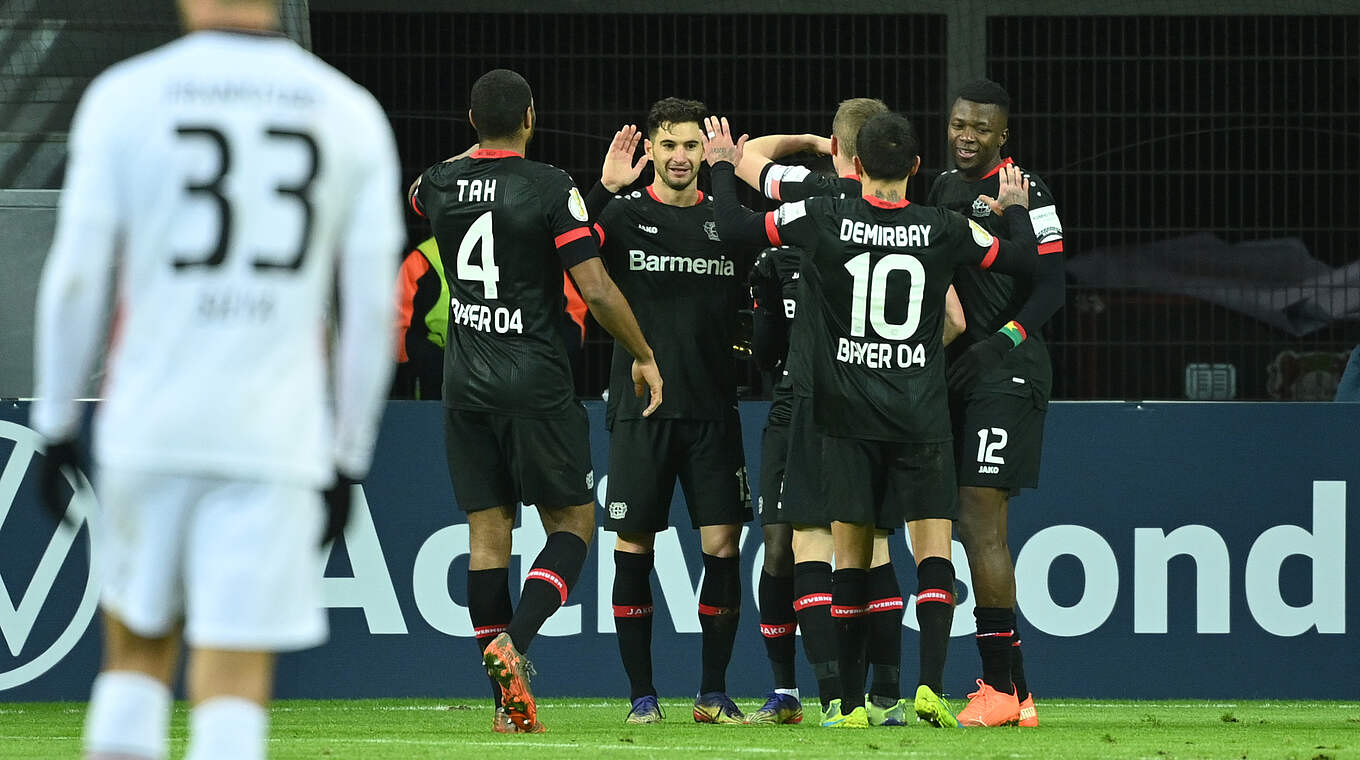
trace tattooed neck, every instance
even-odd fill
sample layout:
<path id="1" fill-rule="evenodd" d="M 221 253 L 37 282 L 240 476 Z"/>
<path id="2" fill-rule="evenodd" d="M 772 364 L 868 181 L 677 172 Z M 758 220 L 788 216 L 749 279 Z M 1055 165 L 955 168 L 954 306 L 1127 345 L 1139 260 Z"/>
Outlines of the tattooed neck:
<path id="1" fill-rule="evenodd" d="M 898 202 L 902 200 L 901 194 L 895 189 L 878 189 L 874 191 L 874 196 L 880 199 L 891 202 Z"/>

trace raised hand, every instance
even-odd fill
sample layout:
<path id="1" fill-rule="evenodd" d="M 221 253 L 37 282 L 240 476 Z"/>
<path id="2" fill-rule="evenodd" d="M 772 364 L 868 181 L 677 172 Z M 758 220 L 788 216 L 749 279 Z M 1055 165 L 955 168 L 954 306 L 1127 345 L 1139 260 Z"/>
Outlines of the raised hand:
<path id="1" fill-rule="evenodd" d="M 979 196 L 991 209 L 993 213 L 999 216 L 1003 214 L 1004 208 L 1014 205 L 1020 205 L 1028 210 L 1029 204 L 1029 182 L 1021 169 L 1013 164 L 1002 166 L 998 176 L 1000 185 L 997 199 L 983 194 Z"/>
<path id="2" fill-rule="evenodd" d="M 615 193 L 636 181 L 648 160 L 645 153 L 634 161 L 633 157 L 641 140 L 642 134 L 635 124 L 626 124 L 616 132 L 607 151 L 602 167 L 601 182 L 607 190 Z"/>
<path id="3" fill-rule="evenodd" d="M 744 148 L 749 136 L 744 134 L 738 139 L 734 140 L 727 119 L 723 117 L 710 116 L 704 120 L 704 132 L 705 159 L 710 166 L 723 162 L 730 162 L 735 166 L 740 164 Z"/>

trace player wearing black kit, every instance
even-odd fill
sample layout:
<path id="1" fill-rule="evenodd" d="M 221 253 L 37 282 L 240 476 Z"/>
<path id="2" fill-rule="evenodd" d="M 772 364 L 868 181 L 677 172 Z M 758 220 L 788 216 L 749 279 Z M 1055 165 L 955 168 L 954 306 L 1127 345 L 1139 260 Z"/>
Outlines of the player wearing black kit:
<path id="1" fill-rule="evenodd" d="M 444 377 L 445 435 L 450 475 L 458 504 L 467 514 L 470 533 L 468 604 L 477 638 L 507 715 L 492 723 L 497 730 L 542 731 L 527 680 L 529 665 L 523 654 L 545 620 L 565 601 L 580 572 L 595 525 L 586 413 L 576 398 L 558 320 L 563 310 L 562 271 L 567 268 L 593 313 L 632 356 L 630 397 L 650 388 L 650 404 L 637 403 L 639 415 L 649 415 L 661 403 L 661 380 L 652 354 L 627 303 L 602 266 L 583 199 L 565 172 L 522 156 L 536 120 L 529 86 L 517 73 L 499 68 L 482 76 L 472 87 L 469 117 L 478 132 L 480 150 L 428 168 L 411 188 L 411 206 L 429 219 L 440 248 L 449 254 L 450 307 Z M 511 611 L 508 569 L 516 504 L 536 504 L 548 536 L 526 579 L 518 608 Z"/>
<path id="2" fill-rule="evenodd" d="M 940 576 L 924 594 L 938 595 L 952 613 L 953 571 L 948 559 L 955 486 L 941 342 L 945 297 L 955 266 L 974 265 L 1025 275 L 1034 268 L 1034 247 L 1001 241 L 953 212 L 910 204 L 905 198 L 907 179 L 919 166 L 917 140 L 909 121 L 894 113 L 872 117 L 859 132 L 855 166 L 862 180 L 862 198 L 815 198 L 788 204 L 766 215 L 749 214 L 734 203 L 732 165 L 739 162 L 745 138 L 734 144 L 725 120 L 710 119 L 706 124 L 721 234 L 732 241 L 761 240 L 798 245 L 808 250 L 808 265 L 801 269 L 809 304 L 818 314 L 812 353 L 815 421 L 823 431 L 821 465 L 827 502 L 833 505 L 832 528 L 837 568 L 833 575 L 832 615 L 836 618 L 842 692 L 840 714 L 824 725 L 868 726 L 863 694 L 865 671 L 860 656 L 867 638 L 868 575 L 875 525 L 907 522 L 913 545 L 940 559 Z M 1022 179 L 1007 169 L 1000 193 L 1016 237 L 1022 240 L 1029 230 Z M 957 725 L 936 685 L 919 684 L 915 704 L 918 716 L 937 725 Z M 923 638 L 922 647 L 947 646 L 947 622 L 944 643 Z"/>
<path id="3" fill-rule="evenodd" d="M 833 548 L 827 504 L 821 494 L 820 435 L 811 421 L 812 384 L 807 345 L 813 330 L 806 325 L 817 313 L 807 310 L 794 324 L 785 375 L 793 388 L 787 451 L 783 454 L 766 446 L 762 470 L 763 486 L 771 469 L 784 473 L 776 509 L 762 512 L 765 535 L 765 567 L 761 577 L 762 623 L 791 606 L 803 631 L 804 646 L 818 682 L 824 718 L 840 715 L 833 701 L 840 692 L 833 620 L 830 616 Z M 889 111 L 885 104 L 877 99 L 857 98 L 841 102 L 833 120 L 830 140 L 814 135 L 767 135 L 748 142 L 736 175 L 774 200 L 796 201 L 814 197 L 860 197 L 860 182 L 853 165 L 858 130 L 871 117 Z M 874 673 L 866 705 L 871 725 L 905 725 L 910 701 L 900 699 L 901 631 L 905 607 L 888 546 L 888 535 L 897 525 L 886 525 L 876 535 L 870 571 L 869 644 L 865 656 Z M 933 641 L 948 640 L 948 614 L 939 614 L 944 605 L 918 587 L 917 613 L 923 637 Z M 829 152 L 838 177 L 828 177 L 803 167 L 777 164 L 775 159 L 800 151 Z M 942 647 L 926 646 L 919 651 L 922 680 L 935 684 L 943 674 Z M 962 310 L 952 288 L 948 291 L 944 343 L 952 341 L 963 329 Z M 781 606 L 778 559 L 792 551 L 794 584 L 788 602 Z M 750 719 L 767 714 L 777 718 L 782 698 L 778 689 Z M 928 570 L 917 575 L 929 583 L 940 560 L 918 551 L 918 559 Z M 779 685 L 779 639 L 765 638 Z"/>
<path id="4" fill-rule="evenodd" d="M 1063 303 L 1063 232 L 1051 190 L 1035 174 L 1024 172 L 1030 183 L 1030 215 L 1040 257 L 1040 276 L 1035 283 L 1051 283 L 1050 287 L 1034 287 L 1005 275 L 963 268 L 954 279 L 968 320 L 968 330 L 955 348 L 950 384 L 959 495 L 959 533 L 969 559 L 976 603 L 977 641 L 984 674 L 959 720 L 967 725 L 1038 725 L 1037 715 L 1024 675 L 1015 611 L 1015 577 L 1006 535 L 1009 496 L 1038 484 L 1044 418 L 1052 386 L 1051 361 L 1038 330 Z M 978 197 L 997 193 L 1001 170 L 1015 163 L 999 154 L 1008 137 L 1009 96 L 997 83 L 981 79 L 964 87 L 950 110 L 949 139 L 956 168 L 939 175 L 931 189 L 930 203 L 958 211 L 997 236 L 1009 236 L 1008 223 Z M 974 362 L 980 356 L 987 356 L 992 370 Z"/>
<path id="5" fill-rule="evenodd" d="M 601 185 L 591 192 L 591 206 L 604 205 L 598 220 L 603 232 L 602 255 L 621 290 L 627 295 L 669 379 L 667 405 L 649 420 L 641 419 L 641 406 L 626 391 L 626 358 L 616 350 L 611 379 L 607 418 L 612 432 L 605 527 L 617 533 L 613 601 L 620 652 L 632 691 L 628 722 L 651 723 L 661 719 L 651 670 L 651 578 L 655 534 L 668 529 L 671 500 L 677 477 L 684 491 L 692 525 L 699 530 L 705 571 L 699 602 L 703 652 L 699 693 L 694 706 L 694 720 L 705 723 L 738 723 L 744 718 L 726 693 L 725 676 L 736 635 L 741 596 L 738 550 L 741 524 L 752 519 L 736 400 L 736 370 L 732 347 L 745 276 L 755 251 L 718 240 L 712 199 L 698 190 L 697 178 L 702 159 L 700 125 L 705 109 L 699 102 L 667 98 L 653 105 L 647 117 L 645 150 L 656 176 L 647 188 L 615 199 L 612 194 L 633 181 L 645 163 L 631 160 L 638 136 L 632 126 L 620 131 L 606 158 Z"/>

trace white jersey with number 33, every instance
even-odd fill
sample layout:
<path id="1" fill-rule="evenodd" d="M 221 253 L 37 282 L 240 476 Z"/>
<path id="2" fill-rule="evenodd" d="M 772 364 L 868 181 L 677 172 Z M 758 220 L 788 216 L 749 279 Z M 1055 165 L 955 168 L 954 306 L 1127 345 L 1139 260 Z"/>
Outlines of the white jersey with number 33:
<path id="1" fill-rule="evenodd" d="M 115 320 L 95 427 L 95 454 L 101 465 L 326 485 L 337 468 L 356 477 L 367 471 L 390 368 L 396 262 L 403 236 L 396 150 L 387 120 L 372 95 L 283 36 L 204 30 L 115 66 L 96 79 L 82 99 L 70 134 L 70 153 L 57 230 L 39 293 L 35 427 L 51 439 L 69 438 L 78 428 L 78 405 L 105 330 L 106 294 L 114 280 Z M 328 314 L 333 294 L 339 297 L 340 329 L 333 360 L 329 357 Z"/>

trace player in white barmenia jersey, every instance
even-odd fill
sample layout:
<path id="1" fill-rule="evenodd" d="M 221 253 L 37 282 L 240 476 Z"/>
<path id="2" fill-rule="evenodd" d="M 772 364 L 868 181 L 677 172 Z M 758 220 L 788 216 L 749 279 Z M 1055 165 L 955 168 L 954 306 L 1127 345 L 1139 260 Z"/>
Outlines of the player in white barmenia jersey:
<path id="1" fill-rule="evenodd" d="M 321 545 L 343 529 L 352 486 L 368 469 L 389 376 L 396 265 L 403 237 L 396 151 L 388 121 L 370 94 L 278 33 L 278 0 L 178 0 L 187 36 L 110 68 L 89 85 L 74 119 L 56 234 L 39 289 L 36 351 L 37 395 L 31 423 L 48 440 L 42 487 L 45 505 L 60 516 L 67 507 L 62 472 L 75 465 L 82 396 L 105 331 L 106 293 L 115 283 L 115 324 L 92 438 L 105 529 L 95 536 L 103 583 L 106 652 L 89 704 L 84 740 L 87 757 L 162 758 L 167 752 L 170 691 L 181 633 L 191 650 L 186 681 L 192 705 L 188 759 L 264 758 L 274 652 L 315 646 L 328 632 L 320 591 Z M 333 293 L 338 296 L 339 336 L 330 347 L 327 327 Z"/>

